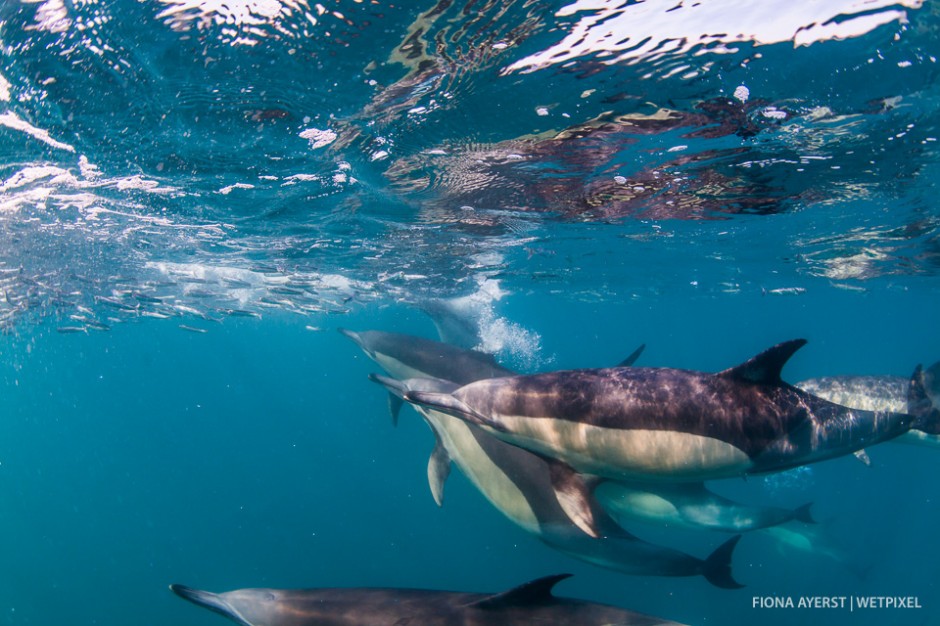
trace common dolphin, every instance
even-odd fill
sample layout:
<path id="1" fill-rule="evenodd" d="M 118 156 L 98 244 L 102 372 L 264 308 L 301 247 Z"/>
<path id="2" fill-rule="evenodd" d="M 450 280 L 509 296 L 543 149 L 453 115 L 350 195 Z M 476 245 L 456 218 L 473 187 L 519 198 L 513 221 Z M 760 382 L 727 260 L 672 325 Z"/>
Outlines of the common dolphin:
<path id="1" fill-rule="evenodd" d="M 645 542 L 622 529 L 599 508 L 594 512 L 606 535 L 601 540 L 588 536 L 573 524 L 557 502 L 550 482 L 548 464 L 536 455 L 498 440 L 482 430 L 449 415 L 422 407 L 416 407 L 435 436 L 435 446 L 428 464 L 428 479 L 435 502 L 442 505 L 444 486 L 453 461 L 485 498 L 510 520 L 558 550 L 576 558 L 627 574 L 670 576 L 702 575 L 714 585 L 724 588 L 741 587 L 732 579 L 730 562 L 737 537 L 725 542 L 704 560 L 674 549 Z M 463 350 L 437 342 L 382 331 L 354 332 L 342 329 L 343 334 L 351 338 L 372 358 L 394 376 L 403 377 L 423 368 L 422 377 L 400 381 L 374 375 L 371 379 L 384 385 L 395 398 L 415 389 L 442 393 L 457 390 L 459 384 L 427 377 L 447 371 L 461 380 L 476 380 L 491 376 L 493 363 L 475 353 L 459 355 Z M 439 358 L 434 355 L 450 355 L 453 359 Z M 455 373 L 452 366 L 460 363 L 459 371 Z M 627 359 L 637 358 L 639 350 Z"/>
<path id="2" fill-rule="evenodd" d="M 595 489 L 593 494 L 598 503 L 620 523 L 630 520 L 659 524 L 675 528 L 686 528 L 696 530 L 706 529 L 737 533 L 766 528 L 795 520 L 807 523 L 816 523 L 809 512 L 810 504 L 791 509 L 768 506 L 754 506 L 742 504 L 724 497 L 712 491 L 702 482 L 678 483 L 630 483 L 603 481 Z"/>
<path id="3" fill-rule="evenodd" d="M 742 587 L 731 576 L 731 557 L 740 535 L 734 537 L 719 546 L 704 560 L 674 549 L 641 540 L 618 525 L 591 497 L 587 502 L 599 532 L 597 537 L 587 534 L 574 524 L 557 499 L 551 481 L 549 464 L 539 456 L 498 440 L 480 429 L 451 416 L 433 410 L 418 408 L 436 436 L 436 444 L 428 468 L 429 483 L 440 505 L 446 473 L 441 470 L 453 461 L 484 496 L 509 519 L 557 550 L 590 563 L 631 575 L 678 576 L 701 575 L 715 586 L 731 589 Z M 444 381 L 413 379 L 400 381 L 372 374 L 372 380 L 401 395 L 417 389 L 442 391 L 458 387 Z"/>
<path id="4" fill-rule="evenodd" d="M 501 593 L 491 594 L 412 589 L 372 588 L 331 588 L 294 590 L 276 589 L 241 589 L 218 594 L 174 584 L 169 588 L 182 598 L 222 615 L 242 626 L 370 626 L 411 624 L 418 626 L 526 626 L 539 623 L 561 626 L 683 626 L 675 622 L 612 606 L 553 596 L 552 588 L 570 574 L 561 574 L 537 579 Z"/>
<path id="5" fill-rule="evenodd" d="M 903 412 L 908 410 L 908 396 L 909 380 L 899 376 L 833 376 L 809 379 L 796 383 L 795 386 L 809 393 L 848 407 L 873 411 L 884 411 Z M 940 407 L 940 361 L 923 370 L 923 386 L 934 408 Z M 900 443 L 940 447 L 940 435 L 932 434 L 914 428 L 892 441 Z"/>
<path id="6" fill-rule="evenodd" d="M 668 368 L 617 368 L 573 370 L 481 380 L 447 393 L 411 391 L 403 395 L 405 400 L 456 416 L 507 442 L 531 450 L 550 461 L 553 486 L 560 502 L 573 521 L 589 534 L 600 535 L 592 519 L 590 475 L 616 480 L 649 480 L 694 481 L 777 471 L 836 457 L 897 436 L 914 427 L 940 435 L 940 418 L 927 399 L 919 366 L 911 380 L 909 395 L 912 414 L 851 409 L 813 396 L 781 381 L 781 370 L 792 354 L 807 342 L 801 339 L 781 343 L 737 366 L 716 374 Z"/>

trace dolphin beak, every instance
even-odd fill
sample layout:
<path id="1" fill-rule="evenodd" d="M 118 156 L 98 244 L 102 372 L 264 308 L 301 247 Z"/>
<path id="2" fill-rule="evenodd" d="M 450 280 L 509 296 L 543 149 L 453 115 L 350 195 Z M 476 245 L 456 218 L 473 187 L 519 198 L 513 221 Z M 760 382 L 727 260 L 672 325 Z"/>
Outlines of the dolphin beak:
<path id="1" fill-rule="evenodd" d="M 337 328 L 338 332 L 349 338 L 355 342 L 355 343 L 361 347 L 362 343 L 361 344 L 361 339 L 358 333 L 349 330 L 344 328 Z"/>
<path id="2" fill-rule="evenodd" d="M 253 626 L 243 618 L 237 611 L 226 602 L 217 594 L 192 588 L 177 584 L 171 584 L 169 588 L 177 595 L 199 606 L 203 607 L 220 614 L 244 626 Z"/>

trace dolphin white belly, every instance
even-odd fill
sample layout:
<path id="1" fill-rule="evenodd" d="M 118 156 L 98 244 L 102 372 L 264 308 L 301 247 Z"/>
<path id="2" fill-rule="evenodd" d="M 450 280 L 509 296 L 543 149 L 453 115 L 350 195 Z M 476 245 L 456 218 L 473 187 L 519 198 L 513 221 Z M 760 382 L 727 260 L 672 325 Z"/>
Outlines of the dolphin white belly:
<path id="1" fill-rule="evenodd" d="M 745 452 L 727 442 L 696 434 L 664 430 L 606 428 L 585 423 L 547 417 L 528 417 L 499 414 L 498 420 L 508 428 L 513 443 L 550 457 L 562 460 L 582 473 L 617 479 L 639 478 L 678 481 L 731 476 L 747 472 L 753 465 Z"/>

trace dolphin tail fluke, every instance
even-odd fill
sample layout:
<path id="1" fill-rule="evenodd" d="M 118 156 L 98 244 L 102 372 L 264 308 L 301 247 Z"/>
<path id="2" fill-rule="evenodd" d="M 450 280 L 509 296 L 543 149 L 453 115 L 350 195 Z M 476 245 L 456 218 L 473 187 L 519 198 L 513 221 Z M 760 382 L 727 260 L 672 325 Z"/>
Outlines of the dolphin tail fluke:
<path id="1" fill-rule="evenodd" d="M 816 524 L 817 522 L 813 517 L 810 510 L 813 503 L 809 502 L 793 510 L 793 519 L 808 524 Z"/>
<path id="2" fill-rule="evenodd" d="M 594 513 L 592 490 L 593 486 L 585 476 L 578 473 L 572 468 L 566 464 L 556 460 L 546 459 L 550 466 L 550 477 L 557 501 L 561 507 L 575 525 L 591 537 L 599 538 L 601 534 Z"/>
<path id="3" fill-rule="evenodd" d="M 934 382 L 925 380 L 927 377 L 921 365 L 918 365 L 911 378 L 908 391 L 907 406 L 908 413 L 913 416 L 912 428 L 934 435 L 940 434 L 940 409 L 934 405 L 927 391 L 927 385 Z"/>
<path id="4" fill-rule="evenodd" d="M 443 505 L 444 491 L 444 486 L 451 469 L 451 458 L 438 433 L 433 427 L 432 429 L 435 436 L 435 446 L 429 459 L 427 471 L 429 485 L 431 492 L 436 504 L 440 507 Z"/>
<path id="5" fill-rule="evenodd" d="M 728 540 L 712 552 L 704 561 L 702 573 L 706 580 L 715 586 L 726 589 L 738 589 L 744 587 L 732 577 L 732 558 L 734 550 L 742 535 L 738 535 Z"/>

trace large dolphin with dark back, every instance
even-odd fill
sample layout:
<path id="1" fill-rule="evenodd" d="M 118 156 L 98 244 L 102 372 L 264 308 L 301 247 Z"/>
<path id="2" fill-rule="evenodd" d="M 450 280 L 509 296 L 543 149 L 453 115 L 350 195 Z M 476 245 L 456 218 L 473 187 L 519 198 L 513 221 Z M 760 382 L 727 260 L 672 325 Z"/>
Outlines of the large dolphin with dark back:
<path id="1" fill-rule="evenodd" d="M 925 394 L 920 367 L 914 372 L 909 389 L 909 413 L 854 410 L 813 396 L 781 381 L 781 368 L 806 340 L 792 340 L 773 347 L 738 366 L 716 374 L 668 368 L 615 368 L 574 370 L 476 381 L 448 393 L 411 391 L 404 394 L 405 400 L 464 419 L 509 443 L 529 450 L 548 460 L 558 500 L 575 523 L 594 537 L 601 533 L 592 516 L 591 490 L 596 476 L 617 480 L 695 481 L 778 471 L 851 453 L 916 428 L 929 433 L 940 433 L 940 418 Z"/>
<path id="2" fill-rule="evenodd" d="M 724 543 L 704 560 L 680 551 L 643 541 L 624 530 L 591 500 L 594 518 L 602 529 L 603 539 L 589 536 L 576 526 L 558 503 L 551 484 L 548 463 L 537 455 L 503 442 L 480 429 L 444 413 L 416 406 L 435 436 L 435 446 L 428 464 L 428 479 L 434 499 L 440 506 L 451 462 L 455 463 L 484 496 L 506 517 L 554 548 L 576 558 L 627 574 L 667 576 L 702 576 L 721 588 L 740 588 L 731 575 L 731 558 L 738 536 Z M 456 390 L 461 384 L 492 376 L 496 367 L 506 375 L 511 373 L 495 364 L 490 356 L 411 336 L 379 331 L 354 332 L 340 329 L 342 333 L 352 339 L 372 358 L 392 375 L 404 377 L 420 372 L 423 377 L 401 381 L 373 375 L 371 379 L 384 385 L 395 398 L 416 390 L 444 393 Z M 452 382 L 428 377 L 446 373 L 457 380 Z"/>
<path id="3" fill-rule="evenodd" d="M 407 589 L 363 588 L 335 588 L 292 590 L 276 589 L 242 589 L 218 594 L 171 584 L 170 589 L 182 598 L 227 617 L 241 626 L 377 626 L 394 625 L 431 626 L 530 626 L 534 624 L 550 624 L 554 626 L 682 626 L 675 622 L 611 606 L 553 596 L 552 587 L 570 575 L 564 574 L 537 579 L 501 593 L 493 594 Z"/>

